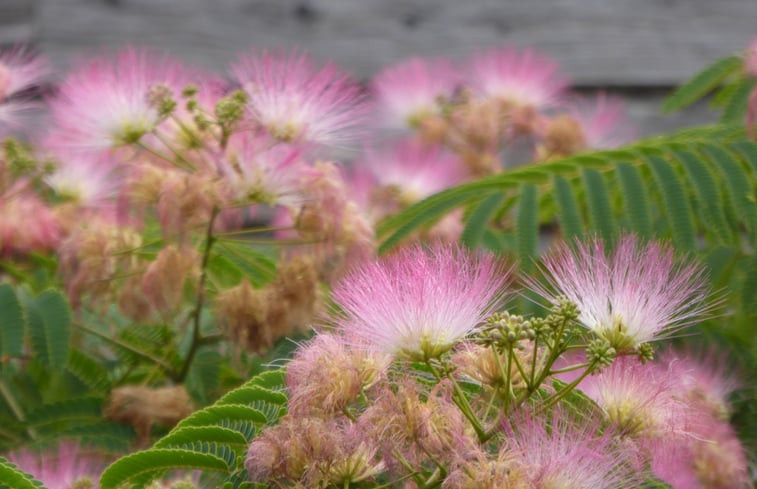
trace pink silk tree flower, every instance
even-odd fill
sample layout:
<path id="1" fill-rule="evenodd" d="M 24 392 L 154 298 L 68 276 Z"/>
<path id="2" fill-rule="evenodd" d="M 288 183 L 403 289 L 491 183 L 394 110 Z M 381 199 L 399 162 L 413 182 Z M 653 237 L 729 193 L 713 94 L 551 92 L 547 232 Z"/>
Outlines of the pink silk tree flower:
<path id="1" fill-rule="evenodd" d="M 381 260 L 367 263 L 355 269 L 334 288 L 334 300 L 343 313 L 338 321 L 346 337 L 358 346 L 415 360 L 424 360 L 440 356 L 478 326 L 485 318 L 502 304 L 506 287 L 511 279 L 511 271 L 491 255 L 474 254 L 454 245 L 437 245 L 429 250 L 416 246 L 401 250 Z"/>
<path id="2" fill-rule="evenodd" d="M 147 134 L 155 129 L 162 120 L 157 108 L 150 101 L 151 90 L 156 89 L 171 92 L 176 96 L 192 80 L 186 69 L 178 62 L 166 56 L 160 56 L 145 50 L 129 47 L 117 53 L 114 61 L 107 56 L 96 57 L 72 72 L 62 81 L 58 95 L 49 103 L 54 125 L 54 132 L 72 149 L 80 151 L 98 151 L 139 142 Z"/>
<path id="3" fill-rule="evenodd" d="M 234 135 L 230 138 L 225 157 L 221 162 L 221 172 L 230 184 L 238 200 L 254 203 L 259 202 L 273 205 L 277 204 L 289 206 L 302 202 L 301 181 L 306 164 L 302 157 L 302 150 L 296 145 L 276 143 L 267 136 L 257 136 L 243 132 Z"/>
<path id="4" fill-rule="evenodd" d="M 634 131 L 628 124 L 626 110 L 622 100 L 600 93 L 593 101 L 585 100 L 580 100 L 572 104 L 569 109 L 569 113 L 580 125 L 585 147 L 592 149 L 606 149 L 618 147 L 629 142 L 634 139 Z"/>
<path id="5" fill-rule="evenodd" d="M 744 56 L 744 69 L 749 76 L 757 77 L 757 38 L 754 38 L 750 44 Z"/>
<path id="6" fill-rule="evenodd" d="M 675 397 L 676 389 L 680 381 L 674 370 L 664 363 L 650 362 L 643 364 L 633 357 L 625 356 L 615 360 L 613 364 L 603 370 L 598 374 L 587 377 L 579 385 L 580 390 L 597 403 L 619 434 L 643 440 L 657 440 L 667 438 L 688 436 L 696 419 L 696 413 L 685 402 Z"/>
<path id="7" fill-rule="evenodd" d="M 372 84 L 372 91 L 385 124 L 393 128 L 404 128 L 411 127 L 427 116 L 439 115 L 441 111 L 441 100 L 451 98 L 461 79 L 447 60 L 441 59 L 430 59 L 412 58 L 383 70 L 374 77 Z"/>
<path id="8" fill-rule="evenodd" d="M 533 50 L 519 50 L 513 47 L 503 47 L 491 49 L 474 55 L 470 68 L 469 82 L 474 92 L 482 96 L 495 98 L 515 107 L 529 107 L 537 110 L 553 106 L 558 102 L 569 83 L 559 72 L 557 62 Z"/>
<path id="9" fill-rule="evenodd" d="M 600 419 L 590 417 L 582 418 L 562 409 L 555 409 L 550 417 L 544 416 L 540 417 L 527 413 L 520 413 L 505 429 L 507 448 L 512 454 L 513 473 L 522 472 L 522 477 L 527 478 L 528 482 L 513 487 L 576 489 L 592 488 L 617 489 L 636 487 L 643 479 L 644 474 L 635 469 L 636 455 L 634 450 L 616 442 L 610 430 L 605 429 Z"/>
<path id="10" fill-rule="evenodd" d="M 289 54 L 253 53 L 240 58 L 232 67 L 232 75 L 249 96 L 249 107 L 252 117 L 275 138 L 282 141 L 333 147 L 343 147 L 359 132 L 366 108 L 361 89 L 357 83 L 330 63 L 318 69 L 306 54 L 294 52 Z"/>
<path id="11" fill-rule="evenodd" d="M 397 197 L 401 204 L 410 204 L 437 192 L 462 182 L 464 175 L 462 171 L 462 165 L 456 157 L 438 146 L 431 146 L 414 139 L 408 139 L 397 143 L 391 147 L 380 150 L 368 149 L 364 161 L 364 166 L 374 175 L 378 185 L 394 189 Z"/>
<path id="12" fill-rule="evenodd" d="M 575 248 L 563 243 L 554 252 L 543 259 L 543 270 L 551 289 L 527 278 L 532 288 L 555 305 L 562 296 L 577 304 L 580 311 L 579 322 L 599 336 L 605 339 L 619 352 L 631 350 L 647 342 L 667 336 L 695 320 L 713 307 L 707 300 L 708 288 L 703 267 L 689 260 L 677 260 L 671 247 L 653 242 L 643 244 L 635 235 L 626 235 L 619 238 L 613 251 L 608 252 L 602 239 L 594 239 L 588 243 L 576 242 Z"/>
<path id="13" fill-rule="evenodd" d="M 38 453 L 25 449 L 8 454 L 6 458 L 13 463 L 20 469 L 32 475 L 38 480 L 44 484 L 47 489 L 97 488 L 100 474 L 103 468 L 103 462 L 101 457 L 84 452 L 77 443 L 67 441 L 59 443 L 57 447 Z"/>
<path id="14" fill-rule="evenodd" d="M 14 99 L 16 95 L 35 86 L 41 82 L 48 73 L 47 64 L 43 58 L 30 54 L 23 46 L 0 52 L 0 129 L 4 126 L 14 126 L 18 124 L 18 116 L 25 110 L 34 106 L 30 101 Z"/>
<path id="15" fill-rule="evenodd" d="M 57 165 L 53 173 L 45 177 L 45 182 L 60 196 L 71 199 L 76 203 L 84 206 L 99 207 L 107 204 L 118 196 L 120 189 L 124 182 L 123 176 L 119 175 L 117 167 L 107 153 L 84 153 L 69 151 L 64 149 L 56 154 Z"/>

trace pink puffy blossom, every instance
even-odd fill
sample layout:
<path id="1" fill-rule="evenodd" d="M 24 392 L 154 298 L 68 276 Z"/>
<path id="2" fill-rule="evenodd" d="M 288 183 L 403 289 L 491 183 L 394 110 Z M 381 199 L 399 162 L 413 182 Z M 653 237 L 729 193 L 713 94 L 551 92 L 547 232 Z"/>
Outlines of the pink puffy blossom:
<path id="1" fill-rule="evenodd" d="M 438 245 L 427 251 L 419 246 L 403 249 L 379 261 L 369 262 L 354 270 L 334 288 L 334 300 L 344 313 L 339 322 L 346 336 L 356 344 L 372 350 L 419 359 L 436 357 L 448 350 L 469 333 L 501 305 L 505 288 L 510 278 L 510 271 L 489 255 L 476 255 L 454 245 Z"/>
<path id="2" fill-rule="evenodd" d="M 585 146 L 592 149 L 602 149 L 618 147 L 632 140 L 634 136 L 633 131 L 628 125 L 625 107 L 622 100 L 600 93 L 593 102 L 583 100 L 573 104 L 568 113 L 580 124 Z"/>
<path id="3" fill-rule="evenodd" d="M 504 47 L 491 49 L 475 55 L 471 63 L 469 81 L 475 92 L 486 97 L 493 97 L 518 107 L 530 107 L 538 109 L 552 106 L 558 102 L 567 86 L 567 80 L 559 73 L 557 63 L 534 50 L 519 50 L 513 47 Z"/>
<path id="4" fill-rule="evenodd" d="M 148 51 L 129 47 L 119 52 L 114 61 L 108 56 L 96 57 L 69 74 L 62 82 L 58 96 L 51 101 L 50 106 L 55 128 L 53 132 L 71 148 L 76 150 L 97 151 L 137 142 L 146 134 L 155 129 L 161 121 L 158 111 L 150 101 L 151 88 L 162 86 L 177 95 L 191 79 L 184 67 L 178 62 L 166 56 L 158 56 Z"/>
<path id="5" fill-rule="evenodd" d="M 642 364 L 635 358 L 626 356 L 617 359 L 614 363 L 597 374 L 584 379 L 578 386 L 585 394 L 596 402 L 619 433 L 647 440 L 654 440 L 676 436 L 688 436 L 695 421 L 694 413 L 687 404 L 674 396 L 680 380 L 675 371 L 665 364 L 655 363 Z"/>
<path id="6" fill-rule="evenodd" d="M 330 146 L 341 146 L 348 142 L 358 130 L 365 112 L 365 106 L 359 85 L 332 64 L 317 69 L 306 54 L 293 52 L 287 55 L 280 55 L 264 52 L 262 54 L 254 53 L 240 58 L 232 67 L 232 74 L 249 96 L 249 108 L 254 119 L 275 138 L 280 140 Z"/>
<path id="7" fill-rule="evenodd" d="M 30 473 L 48 489 L 70 489 L 76 487 L 75 482 L 86 480 L 90 482 L 93 489 L 99 487 L 99 477 L 103 467 L 102 458 L 84 452 L 80 446 L 74 442 L 61 442 L 57 447 L 41 453 L 34 452 L 26 449 L 6 455 L 7 459 L 25 472 Z"/>
<path id="8" fill-rule="evenodd" d="M 744 64 L 744 68 L 747 74 L 752 76 L 757 77 L 757 38 L 754 38 L 751 43 L 745 54 Z"/>
<path id="9" fill-rule="evenodd" d="M 429 146 L 417 140 L 412 139 L 402 141 L 391 147 L 381 150 L 368 149 L 364 162 L 365 166 L 372 174 L 379 186 L 391 187 L 397 191 L 399 200 L 405 203 L 412 203 L 461 182 L 464 176 L 461 165 L 457 158 L 451 154 L 446 152 L 440 146 Z"/>
<path id="10" fill-rule="evenodd" d="M 460 81 L 460 77 L 453 69 L 448 60 L 440 59 L 425 60 L 420 58 L 412 58 L 392 66 L 388 67 L 375 76 L 372 85 L 374 93 L 386 124 L 392 127 L 402 128 L 407 127 L 425 116 L 434 115 L 441 113 L 440 98 L 450 98 Z"/>
<path id="11" fill-rule="evenodd" d="M 660 361 L 669 364 L 671 369 L 675 371 L 675 376 L 680 379 L 678 394 L 693 405 L 713 416 L 727 420 L 730 410 L 728 399 L 733 392 L 738 388 L 739 384 L 733 374 L 728 371 L 726 356 L 713 350 L 703 353 L 680 353 L 670 349 L 661 356 Z"/>
<path id="12" fill-rule="evenodd" d="M 527 413 L 516 416 L 516 424 L 506 427 L 507 443 L 515 461 L 514 466 L 521 468 L 530 481 L 529 487 L 546 489 L 551 488 L 579 489 L 588 488 L 619 489 L 637 486 L 643 479 L 643 474 L 632 469 L 636 456 L 633 450 L 616 443 L 609 430 L 604 430 L 601 421 L 590 417 L 583 419 L 557 408 L 550 418 L 540 418 Z"/>
<path id="13" fill-rule="evenodd" d="M 225 159 L 222 163 L 222 172 L 231 185 L 237 199 L 261 202 L 271 204 L 292 205 L 302 201 L 300 183 L 305 166 L 300 149 L 296 146 L 272 142 L 269 137 L 258 137 L 245 133 L 238 133 L 230 139 Z"/>
<path id="14" fill-rule="evenodd" d="M 703 267 L 688 260 L 676 261 L 672 248 L 653 242 L 642 244 L 633 234 L 620 237 L 613 251 L 607 253 L 603 240 L 595 239 L 587 243 L 577 242 L 575 248 L 565 244 L 560 245 L 555 252 L 543 259 L 543 266 L 547 280 L 553 291 L 531 280 L 532 287 L 555 305 L 562 295 L 577 304 L 580 311 L 579 320 L 581 324 L 607 340 L 619 351 L 633 349 L 646 342 L 663 337 L 692 322 L 712 307 L 707 301 L 708 289 Z"/>
<path id="15" fill-rule="evenodd" d="M 17 47 L 0 53 L 0 128 L 4 125 L 12 126 L 17 124 L 19 114 L 35 104 L 24 100 L 14 99 L 16 95 L 40 83 L 48 71 L 47 64 L 43 58 L 32 55 L 24 47 Z"/>
<path id="16" fill-rule="evenodd" d="M 123 181 L 114 163 L 106 153 L 84 153 L 68 151 L 64 148 L 56 155 L 57 165 L 54 172 L 45 178 L 45 182 L 60 195 L 71 199 L 80 204 L 87 206 L 101 206 L 117 196 Z"/>

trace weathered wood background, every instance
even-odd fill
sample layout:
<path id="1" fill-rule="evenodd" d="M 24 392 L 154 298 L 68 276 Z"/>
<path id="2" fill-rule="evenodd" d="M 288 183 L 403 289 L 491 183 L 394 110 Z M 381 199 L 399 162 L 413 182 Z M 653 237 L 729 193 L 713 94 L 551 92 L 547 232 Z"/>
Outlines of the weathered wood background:
<path id="1" fill-rule="evenodd" d="M 382 67 L 412 54 L 462 56 L 482 47 L 507 43 L 537 47 L 555 57 L 583 90 L 603 88 L 628 100 L 631 116 L 643 135 L 710 120 L 706 106 L 700 105 L 683 114 L 661 117 L 657 110 L 660 100 L 671 88 L 718 57 L 744 48 L 757 33 L 757 0 L 213 0 L 0 0 L 0 43 L 30 42 L 47 54 L 60 69 L 78 56 L 131 43 L 153 46 L 172 52 L 188 61 L 222 71 L 237 53 L 251 47 L 301 47 L 324 59 L 331 59 L 364 79 Z"/>

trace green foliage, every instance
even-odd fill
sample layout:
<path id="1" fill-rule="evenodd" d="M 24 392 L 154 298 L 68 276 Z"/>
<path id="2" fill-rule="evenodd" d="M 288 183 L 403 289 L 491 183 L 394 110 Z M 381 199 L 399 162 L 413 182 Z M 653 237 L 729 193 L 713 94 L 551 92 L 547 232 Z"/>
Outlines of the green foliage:
<path id="1" fill-rule="evenodd" d="M 0 316 L 0 357 L 5 358 L 22 356 L 23 351 L 23 342 L 25 321 L 24 312 L 12 286 L 8 284 L 0 284 L 0 310 L 2 313 Z M 0 362 L 0 369 L 1 369 L 4 362 Z"/>
<path id="2" fill-rule="evenodd" d="M 286 411 L 287 398 L 284 392 L 284 372 L 280 370 L 271 370 L 254 377 L 243 385 L 227 394 L 213 404 L 192 414 L 181 422 L 150 449 L 138 452 L 118 460 L 106 469 L 101 478 L 101 489 L 114 489 L 118 487 L 139 487 L 173 469 L 198 470 L 211 477 L 213 473 L 220 474 L 219 486 L 229 482 L 232 487 L 241 487 L 247 479 L 243 464 L 248 445 L 256 433 L 265 426 L 276 422 Z"/>
<path id="3" fill-rule="evenodd" d="M 32 302 L 27 304 L 29 335 L 31 342 L 32 349 L 39 360 L 54 371 L 62 370 L 68 357 L 68 353 L 70 333 L 71 313 L 70 308 L 66 300 L 59 291 L 47 290 L 41 294 Z"/>
<path id="4" fill-rule="evenodd" d="M 677 88 L 671 96 L 664 102 L 662 107 L 663 111 L 668 112 L 682 109 L 694 103 L 713 90 L 717 87 L 728 77 L 738 72 L 742 65 L 742 59 L 738 56 L 730 56 L 719 60 L 714 64 L 706 68 L 696 75 L 686 83 Z"/>
<path id="5" fill-rule="evenodd" d="M 0 456 L 0 489 L 39 489 L 43 487 L 41 483 L 35 480 L 32 476 L 21 471 L 13 464 Z"/>

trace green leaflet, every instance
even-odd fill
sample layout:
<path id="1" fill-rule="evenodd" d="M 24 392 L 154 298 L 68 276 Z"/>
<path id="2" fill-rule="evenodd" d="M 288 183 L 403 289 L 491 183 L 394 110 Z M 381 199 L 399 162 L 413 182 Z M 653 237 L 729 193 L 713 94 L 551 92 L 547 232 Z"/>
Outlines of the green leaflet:
<path id="1" fill-rule="evenodd" d="M 516 220 L 516 238 L 518 258 L 521 263 L 521 267 L 527 270 L 532 264 L 532 257 L 536 256 L 537 252 L 538 236 L 538 209 L 537 190 L 535 184 L 524 184 L 521 188 L 521 196 L 517 211 Z"/>
<path id="2" fill-rule="evenodd" d="M 564 177 L 558 175 L 554 177 L 554 194 L 555 200 L 558 206 L 558 214 L 564 238 L 580 237 L 583 233 L 583 228 L 582 221 L 576 197 L 570 184 Z"/>
<path id="3" fill-rule="evenodd" d="M 9 284 L 0 284 L 0 356 L 5 357 L 15 357 L 20 356 L 23 352 L 23 343 L 25 326 L 26 322 L 21 304 L 17 297 L 13 287 Z M 0 369 L 3 367 L 0 362 Z"/>
<path id="4" fill-rule="evenodd" d="M 720 243 L 731 242 L 733 238 L 731 230 L 728 225 L 722 203 L 723 199 L 718 187 L 715 177 L 704 160 L 690 151 L 675 151 L 676 159 L 683 164 L 689 181 L 692 183 L 696 192 L 698 201 L 702 211 L 705 230 L 714 230 L 715 241 Z"/>
<path id="5" fill-rule="evenodd" d="M 158 476 L 164 471 L 177 469 L 225 472 L 229 472 L 230 468 L 226 461 L 212 454 L 180 449 L 153 449 L 134 453 L 121 458 L 109 466 L 102 475 L 100 481 L 100 489 L 116 489 L 137 478 L 143 482 L 150 481 L 151 475 Z"/>
<path id="6" fill-rule="evenodd" d="M 473 210 L 468 218 L 462 234 L 461 241 L 470 248 L 476 248 L 481 241 L 489 221 L 501 206 L 505 199 L 505 192 L 496 192 L 484 197 L 478 205 Z"/>
<path id="7" fill-rule="evenodd" d="M 748 78 L 735 83 L 733 90 L 730 94 L 723 108 L 723 112 L 721 116 L 721 122 L 726 123 L 734 122 L 735 123 L 740 123 L 744 121 L 746 116 L 748 105 L 748 97 L 755 87 L 755 79 Z"/>
<path id="8" fill-rule="evenodd" d="M 30 475 L 20 470 L 13 464 L 4 458 L 0 456 L 0 488 L 5 489 L 44 489 L 42 483 L 36 480 Z"/>
<path id="9" fill-rule="evenodd" d="M 742 66 L 742 59 L 738 56 L 730 56 L 721 59 L 712 65 L 704 69 L 687 82 L 675 90 L 663 103 L 662 108 L 663 112 L 670 112 L 684 108 L 694 103 L 719 85 L 725 78 L 737 72 Z"/>
<path id="10" fill-rule="evenodd" d="M 624 209 L 629 222 L 629 227 L 632 231 L 645 238 L 650 238 L 652 234 L 652 230 L 649 206 L 649 196 L 647 192 L 641 176 L 637 168 L 631 164 L 626 162 L 618 162 L 616 165 L 616 173 L 623 198 L 624 204 Z"/>
<path id="11" fill-rule="evenodd" d="M 40 361 L 54 371 L 61 371 L 65 366 L 68 356 L 70 332 L 71 314 L 67 301 L 59 291 L 46 290 L 28 305 L 29 331 L 32 349 Z"/>
<path id="12" fill-rule="evenodd" d="M 607 185 L 601 173 L 595 169 L 585 169 L 582 174 L 592 226 L 606 242 L 611 242 L 614 235 L 614 223 Z"/>
<path id="13" fill-rule="evenodd" d="M 692 251 L 696 248 L 692 212 L 683 182 L 679 178 L 671 165 L 664 159 L 658 155 L 648 154 L 645 158 L 650 165 L 664 204 L 664 212 L 671 230 L 674 243 L 680 251 Z"/>

